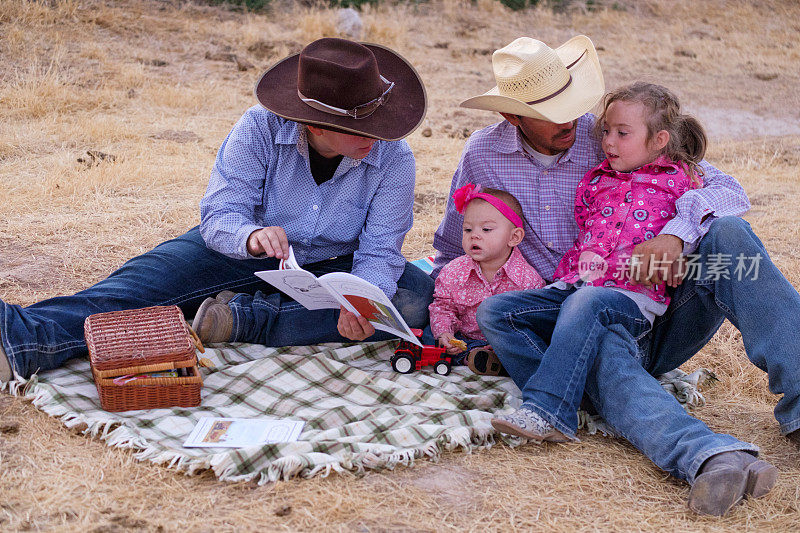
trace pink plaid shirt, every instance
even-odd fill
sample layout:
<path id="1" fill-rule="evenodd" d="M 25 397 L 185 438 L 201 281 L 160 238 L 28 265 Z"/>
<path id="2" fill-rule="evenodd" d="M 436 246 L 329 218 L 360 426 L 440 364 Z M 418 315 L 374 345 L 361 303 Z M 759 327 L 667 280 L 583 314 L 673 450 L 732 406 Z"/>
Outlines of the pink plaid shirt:
<path id="1" fill-rule="evenodd" d="M 562 258 L 553 276 L 569 284 L 582 280 L 589 285 L 621 288 L 646 295 L 658 303 L 670 304 L 664 283 L 647 287 L 629 283 L 627 270 L 633 248 L 638 244 L 655 237 L 676 214 L 676 200 L 695 186 L 681 165 L 663 157 L 629 173 L 619 172 L 611 168 L 607 160 L 587 173 L 578 185 L 575 201 L 575 218 L 580 232 L 573 246 Z"/>
<path id="2" fill-rule="evenodd" d="M 525 151 L 517 128 L 504 121 L 474 132 L 468 140 L 451 184 L 450 196 L 467 182 L 508 191 L 520 201 L 525 219 L 525 237 L 519 248 L 526 260 L 547 280 L 551 280 L 561 257 L 571 248 L 578 234 L 578 228 L 575 222 L 574 202 L 577 185 L 588 171 L 602 162 L 604 158 L 599 143 L 590 133 L 595 120 L 594 114 L 587 114 L 577 119 L 576 140 L 554 165 L 547 168 Z M 661 233 L 676 235 L 685 242 L 684 253 L 692 252 L 715 218 L 725 216 L 741 216 L 751 207 L 743 188 L 734 178 L 715 168 L 704 160 L 700 163 L 705 187 L 688 191 L 676 203 L 676 216 L 665 225 Z M 461 235 L 463 216 L 457 213 L 451 197 L 447 204 L 444 219 L 435 233 L 433 245 L 437 252 L 433 275 L 454 258 L 462 254 Z M 704 219 L 708 212 L 714 213 Z"/>
<path id="3" fill-rule="evenodd" d="M 506 263 L 498 270 L 491 282 L 486 280 L 477 262 L 467 255 L 459 256 L 444 267 L 435 282 L 434 301 L 429 307 L 432 333 L 437 338 L 444 333 L 460 333 L 471 339 L 485 339 L 476 321 L 476 312 L 480 303 L 490 296 L 510 291 L 540 288 L 544 286 L 544 280 L 525 260 L 518 248 L 515 247 Z"/>

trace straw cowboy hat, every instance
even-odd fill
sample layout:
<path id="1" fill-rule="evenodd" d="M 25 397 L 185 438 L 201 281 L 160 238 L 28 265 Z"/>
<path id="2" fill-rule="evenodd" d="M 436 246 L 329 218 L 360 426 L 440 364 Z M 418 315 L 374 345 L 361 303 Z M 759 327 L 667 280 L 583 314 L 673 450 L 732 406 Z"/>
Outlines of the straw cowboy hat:
<path id="1" fill-rule="evenodd" d="M 462 107 L 495 111 L 540 119 L 556 123 L 567 123 L 590 111 L 604 94 L 604 82 L 595 47 L 588 37 L 579 34 L 556 49 L 551 48 L 542 42 L 528 37 L 521 37 L 493 53 L 492 60 L 494 74 L 497 86 L 482 95 L 468 99 L 461 103 Z"/>
<path id="2" fill-rule="evenodd" d="M 383 46 L 334 38 L 323 38 L 309 44 L 299 53 L 285 58 L 265 72 L 255 86 L 255 95 L 262 106 L 283 118 L 336 131 L 390 141 L 402 139 L 419 126 L 426 112 L 426 91 L 415 69 L 399 54 Z"/>

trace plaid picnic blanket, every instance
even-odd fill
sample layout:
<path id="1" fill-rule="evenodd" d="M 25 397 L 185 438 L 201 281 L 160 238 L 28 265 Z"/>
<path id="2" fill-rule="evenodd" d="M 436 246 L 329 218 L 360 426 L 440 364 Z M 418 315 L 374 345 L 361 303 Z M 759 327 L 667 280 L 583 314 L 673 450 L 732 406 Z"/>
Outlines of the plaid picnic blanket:
<path id="1" fill-rule="evenodd" d="M 309 477 L 344 471 L 357 473 L 412 464 L 416 458 L 437 458 L 443 450 L 463 449 L 469 451 L 494 444 L 493 431 L 489 422 L 493 413 L 509 411 L 519 405 L 519 392 L 509 379 L 477 376 L 464 367 L 455 367 L 449 376 L 435 375 L 430 367 L 407 375 L 394 372 L 388 362 L 397 341 L 350 345 L 332 344 L 305 347 L 273 348 L 241 343 L 216 345 L 204 354 L 215 367 L 202 369 L 204 376 L 201 406 L 194 408 L 177 408 L 110 413 L 102 410 L 87 359 L 75 359 L 60 369 L 44 372 L 28 381 L 11 382 L 10 392 L 30 398 L 34 405 L 50 415 L 60 418 L 68 427 L 85 427 L 85 433 L 103 438 L 110 446 L 136 449 L 135 457 L 191 473 L 211 468 L 221 481 L 255 480 L 260 484 L 296 476 Z M 247 448 L 183 448 L 182 444 L 199 419 L 204 416 L 305 420 L 306 424 L 298 441 Z"/>
<path id="2" fill-rule="evenodd" d="M 204 375 L 201 406 L 194 408 L 177 408 L 110 413 L 102 410 L 87 359 L 74 359 L 61 368 L 7 384 L 9 392 L 29 398 L 37 408 L 114 446 L 135 450 L 135 457 L 190 473 L 211 469 L 220 480 L 268 482 L 300 476 L 305 478 L 337 472 L 357 473 L 412 465 L 417 458 L 437 459 L 443 451 L 459 449 L 469 452 L 495 444 L 495 433 L 489 422 L 494 413 L 508 413 L 520 405 L 519 391 L 510 379 L 475 375 L 465 367 L 455 367 L 448 376 L 436 375 L 430 367 L 405 375 L 394 372 L 388 363 L 397 341 L 349 345 L 331 344 L 302 347 L 272 348 L 243 343 L 221 344 L 205 350 L 214 367 L 201 369 Z M 296 419 L 306 422 L 298 441 L 245 448 L 185 448 L 181 446 L 199 419 L 205 416 L 252 418 Z M 663 385 L 686 405 L 702 405 L 704 400 L 696 387 L 697 377 L 678 371 Z M 615 434 L 600 419 L 580 412 L 581 425 L 591 434 L 598 430 L 606 434 Z M 503 435 L 503 440 L 514 447 L 525 440 Z"/>

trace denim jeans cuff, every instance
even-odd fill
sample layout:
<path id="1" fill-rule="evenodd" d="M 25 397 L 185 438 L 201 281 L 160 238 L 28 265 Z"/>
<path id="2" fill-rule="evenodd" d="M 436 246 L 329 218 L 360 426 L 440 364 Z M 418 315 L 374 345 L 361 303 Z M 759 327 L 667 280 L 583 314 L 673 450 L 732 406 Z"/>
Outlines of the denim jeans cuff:
<path id="1" fill-rule="evenodd" d="M 531 401 L 527 400 L 523 402 L 522 406 L 529 408 L 552 425 L 559 431 L 571 440 L 576 442 L 580 442 L 576 435 L 575 431 L 570 429 L 555 417 L 542 408 Z"/>
<path id="2" fill-rule="evenodd" d="M 800 418 L 784 424 L 780 424 L 780 431 L 781 435 L 785 436 L 794 431 L 800 429 Z"/>
<path id="3" fill-rule="evenodd" d="M 242 330 L 243 326 L 243 322 L 240 317 L 241 309 L 241 305 L 236 304 L 232 299 L 227 305 L 231 309 L 232 315 L 232 326 L 231 337 L 228 342 L 238 342 L 238 340 L 243 334 Z"/>
<path id="4" fill-rule="evenodd" d="M 757 456 L 760 450 L 756 445 L 739 441 L 740 442 L 706 450 L 696 456 L 689 466 L 689 471 L 685 473 L 685 478 L 689 484 L 693 484 L 699 470 L 706 460 L 713 456 L 724 452 L 733 451 L 755 452 L 753 454 Z"/>

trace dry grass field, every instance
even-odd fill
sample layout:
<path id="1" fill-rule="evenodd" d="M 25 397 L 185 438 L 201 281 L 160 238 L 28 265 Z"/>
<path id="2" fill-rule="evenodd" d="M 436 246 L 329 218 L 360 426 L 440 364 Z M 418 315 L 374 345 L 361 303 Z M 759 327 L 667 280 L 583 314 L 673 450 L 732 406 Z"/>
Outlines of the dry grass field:
<path id="1" fill-rule="evenodd" d="M 194 226 L 216 149 L 234 122 L 255 101 L 251 90 L 263 68 L 312 39 L 336 34 L 332 10 L 276 2 L 270 14 L 251 14 L 175 0 L 0 0 L 0 298 L 24 305 L 46 297 L 74 292 L 102 278 L 126 259 Z M 688 486 L 665 475 L 626 442 L 589 435 L 579 444 L 509 448 L 503 445 L 475 454 L 445 453 L 437 464 L 424 461 L 392 472 L 287 481 L 265 486 L 219 483 L 209 472 L 192 477 L 133 460 L 132 454 L 71 431 L 22 401 L 0 393 L 0 529 L 7 531 L 507 531 L 662 530 L 685 531 L 800 531 L 800 452 L 778 433 L 764 374 L 748 364 L 738 332 L 727 324 L 687 368 L 711 367 L 722 380 L 705 394 L 709 404 L 696 414 L 713 428 L 756 443 L 781 472 L 778 484 L 766 498 L 740 506 L 723 519 L 694 516 L 686 507 Z M 492 87 L 491 51 L 524 34 L 556 46 L 579 32 L 589 35 L 597 45 L 609 88 L 640 78 L 672 87 L 711 130 L 710 161 L 741 179 L 754 205 L 747 217 L 790 282 L 800 288 L 800 179 L 800 5 L 794 0 L 723 1 L 657 0 L 595 1 L 589 11 L 582 2 L 559 1 L 559 9 L 537 8 L 515 13 L 492 1 L 433 0 L 364 9 L 364 40 L 388 44 L 415 64 L 427 85 L 430 108 L 424 125 L 408 139 L 417 156 L 418 213 L 404 251 L 411 258 L 428 252 L 466 135 L 500 118 L 492 113 L 457 108 L 458 101 Z M 87 156 L 87 150 L 112 154 L 114 159 Z"/>

